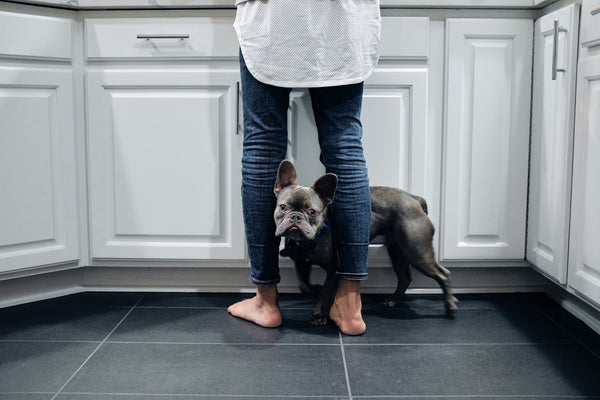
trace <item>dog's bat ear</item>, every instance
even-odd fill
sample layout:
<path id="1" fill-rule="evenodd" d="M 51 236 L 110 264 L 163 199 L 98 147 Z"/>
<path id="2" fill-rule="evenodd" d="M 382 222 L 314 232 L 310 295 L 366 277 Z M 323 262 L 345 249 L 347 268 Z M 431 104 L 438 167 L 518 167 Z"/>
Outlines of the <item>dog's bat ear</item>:
<path id="1" fill-rule="evenodd" d="M 331 173 L 327 173 L 319 178 L 312 186 L 315 191 L 327 205 L 331 204 L 334 200 L 334 196 L 337 186 L 338 179 L 336 175 Z"/>
<path id="2" fill-rule="evenodd" d="M 278 170 L 278 174 L 274 189 L 275 194 L 277 194 L 286 187 L 298 184 L 297 183 L 297 177 L 296 170 L 293 164 L 289 160 L 285 160 L 281 162 Z"/>

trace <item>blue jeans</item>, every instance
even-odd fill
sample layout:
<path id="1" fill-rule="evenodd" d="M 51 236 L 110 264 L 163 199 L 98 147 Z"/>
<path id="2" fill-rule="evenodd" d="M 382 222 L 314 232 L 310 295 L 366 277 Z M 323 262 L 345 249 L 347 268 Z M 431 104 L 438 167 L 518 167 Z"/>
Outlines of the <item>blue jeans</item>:
<path id="1" fill-rule="evenodd" d="M 362 145 L 362 128 L 360 117 L 362 103 L 363 83 L 350 85 L 309 89 L 317 128 L 322 159 L 327 171 L 338 175 L 338 187 L 329 212 L 330 223 L 338 254 L 339 266 L 336 272 L 339 277 L 350 280 L 367 280 L 367 263 L 371 210 L 369 183 Z M 242 198 L 244 219 L 251 269 L 250 281 L 256 285 L 270 285 L 279 283 L 280 279 L 278 262 L 279 238 L 275 237 L 275 225 L 273 217 L 276 201 L 273 190 L 279 164 L 286 157 L 287 143 L 287 113 L 291 89 L 267 85 L 256 80 L 248 70 L 240 52 L 244 135 L 242 165 Z"/>

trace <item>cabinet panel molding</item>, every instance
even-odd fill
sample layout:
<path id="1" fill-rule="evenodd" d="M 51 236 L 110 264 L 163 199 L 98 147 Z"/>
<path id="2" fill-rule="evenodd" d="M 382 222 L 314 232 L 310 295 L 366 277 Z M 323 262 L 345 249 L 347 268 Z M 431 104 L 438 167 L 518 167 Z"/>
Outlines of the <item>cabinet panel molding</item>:
<path id="1" fill-rule="evenodd" d="M 444 178 L 442 252 L 443 259 L 522 259 L 524 255 L 528 157 L 530 95 L 532 22 L 525 20 L 480 20 L 450 19 L 447 23 L 448 59 L 447 74 L 445 174 Z"/>
<path id="2" fill-rule="evenodd" d="M 0 67 L 0 107 L 2 113 L 0 124 L 0 185 L 2 192 L 0 201 L 0 273 L 38 266 L 72 261 L 78 259 L 78 241 L 76 193 L 72 79 L 71 71 Z"/>
<path id="3" fill-rule="evenodd" d="M 245 255 L 239 195 L 241 138 L 237 133 L 238 71 L 200 71 L 107 70 L 90 72 L 88 79 L 88 116 L 92 258 L 223 259 L 243 259 Z"/>

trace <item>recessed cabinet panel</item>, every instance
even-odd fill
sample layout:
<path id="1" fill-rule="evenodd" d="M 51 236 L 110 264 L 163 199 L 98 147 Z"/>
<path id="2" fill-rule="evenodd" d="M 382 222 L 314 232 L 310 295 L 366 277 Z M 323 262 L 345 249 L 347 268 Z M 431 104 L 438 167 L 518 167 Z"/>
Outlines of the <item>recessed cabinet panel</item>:
<path id="1" fill-rule="evenodd" d="M 452 19 L 447 22 L 448 58 L 447 87 L 446 148 L 444 190 L 443 259 L 522 259 L 524 255 L 528 156 L 532 23 L 526 20 L 470 20 Z"/>
<path id="2" fill-rule="evenodd" d="M 0 188 L 0 273 L 24 268 L 70 261 L 78 259 L 77 236 L 77 219 L 75 177 L 72 87 L 70 71 L 32 70 L 21 68 L 0 68 L 0 109 L 2 113 L 0 120 Z"/>
<path id="3" fill-rule="evenodd" d="M 239 192 L 239 166 L 241 138 L 237 133 L 238 72 L 178 71 L 139 71 L 90 71 L 88 80 L 89 100 L 89 124 L 92 258 L 234 259 L 244 258 L 243 226 L 241 222 Z"/>
<path id="4" fill-rule="evenodd" d="M 574 144 L 572 215 L 569 258 L 569 286 L 600 306 L 600 247 L 599 243 L 600 231 L 600 182 L 598 175 L 600 168 L 600 95 L 600 58 L 591 58 L 579 63 L 578 77 L 576 121 Z"/>
<path id="5" fill-rule="evenodd" d="M 106 94 L 113 122 L 112 138 L 114 153 L 114 175 L 116 235 L 182 235 L 219 236 L 220 197 L 219 189 L 219 133 L 224 133 L 222 114 L 228 87 L 214 88 L 200 88 L 187 90 L 124 89 L 106 89 Z M 207 118 L 189 118 L 193 115 L 203 115 Z"/>
<path id="6" fill-rule="evenodd" d="M 529 215 L 527 259 L 551 277 L 563 284 L 567 281 L 567 265 L 571 186 L 575 93 L 575 86 L 579 5 L 573 5 L 540 18 L 535 24 L 535 50 L 532 119 L 532 128 L 529 189 Z"/>

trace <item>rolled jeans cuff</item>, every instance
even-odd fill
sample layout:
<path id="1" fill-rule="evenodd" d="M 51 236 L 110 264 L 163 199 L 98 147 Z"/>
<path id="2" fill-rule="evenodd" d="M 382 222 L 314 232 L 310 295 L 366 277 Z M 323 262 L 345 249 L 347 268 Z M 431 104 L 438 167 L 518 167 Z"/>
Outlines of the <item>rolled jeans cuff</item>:
<path id="1" fill-rule="evenodd" d="M 364 273 L 364 274 L 360 273 L 360 274 L 356 273 L 352 273 L 336 272 L 336 276 L 340 279 L 342 279 L 352 281 L 364 281 L 368 279 L 368 274 Z"/>
<path id="2" fill-rule="evenodd" d="M 369 245 L 368 242 L 364 244 L 353 243 L 355 244 L 337 244 L 338 249 L 338 266 L 336 270 L 336 275 L 340 278 L 351 280 L 367 280 L 368 254 L 368 249 Z"/>
<path id="3" fill-rule="evenodd" d="M 278 275 L 278 277 L 271 280 L 261 280 L 257 279 L 251 274 L 249 278 L 249 281 L 253 284 L 257 286 L 278 285 L 276 284 L 280 283 L 281 279 Z"/>

